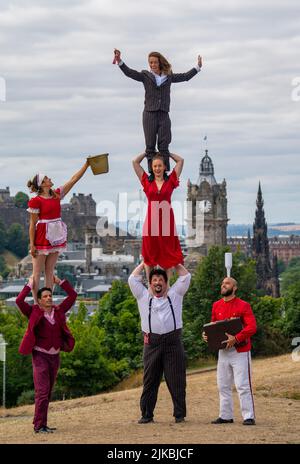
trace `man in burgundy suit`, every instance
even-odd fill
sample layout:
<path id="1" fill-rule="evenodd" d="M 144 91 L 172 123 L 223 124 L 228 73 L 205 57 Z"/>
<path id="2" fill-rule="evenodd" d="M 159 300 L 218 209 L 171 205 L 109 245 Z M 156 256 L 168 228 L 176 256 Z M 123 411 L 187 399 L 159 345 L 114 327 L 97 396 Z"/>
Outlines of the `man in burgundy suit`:
<path id="1" fill-rule="evenodd" d="M 28 327 L 19 348 L 19 352 L 23 355 L 32 354 L 33 376 L 35 391 L 35 412 L 33 421 L 35 433 L 52 433 L 55 428 L 51 428 L 47 426 L 47 420 L 48 408 L 52 390 L 55 382 L 60 362 L 59 354 L 60 350 L 68 352 L 72 351 L 74 347 L 75 341 L 66 323 L 66 317 L 65 315 L 75 302 L 77 294 L 66 279 L 62 281 L 56 276 L 53 276 L 54 283 L 60 285 L 68 295 L 59 306 L 53 305 L 52 292 L 50 288 L 43 287 L 37 292 L 38 304 L 30 305 L 25 301 L 33 286 L 33 278 L 31 277 L 17 298 L 16 303 L 22 312 L 29 320 Z"/>

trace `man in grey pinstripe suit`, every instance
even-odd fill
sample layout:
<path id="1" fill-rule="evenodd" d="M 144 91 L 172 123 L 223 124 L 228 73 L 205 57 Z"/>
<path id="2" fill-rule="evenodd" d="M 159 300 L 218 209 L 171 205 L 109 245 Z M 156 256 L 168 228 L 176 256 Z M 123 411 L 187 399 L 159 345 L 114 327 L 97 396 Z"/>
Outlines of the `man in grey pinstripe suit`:
<path id="1" fill-rule="evenodd" d="M 148 171 L 152 172 L 151 160 L 156 151 L 156 142 L 158 150 L 164 157 L 167 171 L 170 171 L 169 158 L 169 145 L 171 142 L 171 123 L 169 115 L 170 105 L 170 92 L 171 84 L 190 80 L 193 77 L 199 72 L 202 66 L 202 58 L 198 55 L 198 64 L 188 72 L 184 73 L 176 74 L 172 72 L 170 63 L 158 52 L 151 52 L 148 57 L 150 71 L 144 70 L 139 72 L 128 67 L 121 59 L 121 52 L 118 50 L 114 50 L 115 56 L 114 63 L 117 63 L 124 74 L 128 77 L 143 83 L 145 90 L 145 96 L 143 116 L 143 125 L 148 163 Z"/>
<path id="2" fill-rule="evenodd" d="M 128 281 L 131 291 L 137 300 L 141 319 L 141 325 L 144 336 L 144 351 L 143 358 L 144 366 L 143 389 L 140 402 L 142 416 L 138 423 L 143 424 L 153 422 L 154 410 L 156 404 L 159 387 L 163 374 L 172 398 L 173 404 L 173 413 L 176 423 L 183 422 L 186 415 L 186 370 L 185 355 L 181 338 L 182 326 L 182 306 L 183 298 L 190 285 L 191 274 L 180 264 L 175 267 L 179 277 L 172 287 L 168 289 L 168 278 L 166 272 L 162 269 L 153 269 L 149 275 L 150 291 L 142 284 L 142 271 L 144 267 L 143 261 L 131 274 Z"/>

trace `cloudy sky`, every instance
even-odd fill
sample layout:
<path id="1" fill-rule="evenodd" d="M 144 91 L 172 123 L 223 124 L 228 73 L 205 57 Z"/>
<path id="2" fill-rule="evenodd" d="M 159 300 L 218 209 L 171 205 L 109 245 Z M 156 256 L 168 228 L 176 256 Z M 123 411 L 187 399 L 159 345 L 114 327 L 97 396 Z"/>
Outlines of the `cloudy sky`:
<path id="1" fill-rule="evenodd" d="M 131 167 L 131 159 L 145 148 L 141 120 L 144 92 L 141 84 L 125 77 L 117 67 L 112 65 L 113 47 L 119 48 L 126 63 L 134 69 L 147 69 L 147 52 L 157 50 L 164 54 L 172 64 L 174 72 L 188 71 L 195 64 L 199 52 L 203 57 L 203 70 L 188 83 L 173 84 L 171 97 L 172 143 L 170 149 L 186 158 L 180 187 L 174 194 L 174 200 L 185 200 L 187 179 L 197 182 L 200 161 L 206 147 L 214 163 L 217 182 L 226 179 L 228 191 L 228 214 L 233 224 L 253 222 L 258 181 L 261 181 L 268 223 L 292 221 L 300 222 L 300 76 L 299 57 L 300 51 L 299 0 L 263 0 L 186 0 L 182 2 L 170 0 L 133 1 L 125 0 L 2 0 L 0 8 L 0 86 L 6 84 L 6 101 L 0 101 L 0 187 L 10 186 L 13 195 L 20 190 L 26 191 L 26 181 L 37 171 L 45 172 L 59 185 L 66 181 L 84 162 L 86 155 L 109 152 L 110 173 L 94 177 L 90 171 L 72 191 L 91 193 L 99 205 L 102 200 L 116 201 L 117 192 L 127 192 L 132 199 L 140 187 Z M 207 147 L 202 139 L 206 134 L 208 138 Z"/>

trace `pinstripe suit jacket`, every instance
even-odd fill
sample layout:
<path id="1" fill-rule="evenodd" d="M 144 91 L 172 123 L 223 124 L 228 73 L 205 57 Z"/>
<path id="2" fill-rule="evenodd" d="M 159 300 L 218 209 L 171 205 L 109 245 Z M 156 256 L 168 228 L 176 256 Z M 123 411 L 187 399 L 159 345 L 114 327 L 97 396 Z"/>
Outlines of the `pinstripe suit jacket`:
<path id="1" fill-rule="evenodd" d="M 189 71 L 185 73 L 171 73 L 161 86 L 157 86 L 155 76 L 150 72 L 146 70 L 139 72 L 130 68 L 123 62 L 119 67 L 126 76 L 135 80 L 143 83 L 145 90 L 145 99 L 144 103 L 145 105 L 144 109 L 147 111 L 157 111 L 159 110 L 169 112 L 170 108 L 170 90 L 171 84 L 190 80 L 193 77 L 197 74 L 197 69 L 193 68 Z"/>

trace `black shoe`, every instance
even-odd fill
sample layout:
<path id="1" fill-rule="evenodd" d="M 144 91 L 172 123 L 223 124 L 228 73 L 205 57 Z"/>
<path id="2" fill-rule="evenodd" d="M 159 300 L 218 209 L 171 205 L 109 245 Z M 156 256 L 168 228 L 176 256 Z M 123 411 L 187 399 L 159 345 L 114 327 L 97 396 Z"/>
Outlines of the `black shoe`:
<path id="1" fill-rule="evenodd" d="M 220 417 L 218 417 L 218 418 L 210 423 L 215 424 L 219 424 L 232 423 L 234 422 L 233 419 L 228 419 L 230 420 L 223 419 Z"/>
<path id="2" fill-rule="evenodd" d="M 137 422 L 140 424 L 144 424 L 154 422 L 153 419 L 154 418 L 141 417 L 141 419 Z"/>
<path id="3" fill-rule="evenodd" d="M 175 417 L 175 423 L 180 423 L 185 422 L 185 418 L 183 417 Z"/>
<path id="4" fill-rule="evenodd" d="M 51 433 L 52 432 L 58 429 L 55 427 L 51 427 L 45 426 L 45 427 L 48 431 L 49 432 Z"/>
<path id="5" fill-rule="evenodd" d="M 256 419 L 252 419 L 251 418 L 247 419 L 243 421 L 243 425 L 256 425 L 255 420 Z"/>
<path id="6" fill-rule="evenodd" d="M 37 433 L 53 433 L 53 431 L 46 427 L 42 427 L 38 429 L 34 429 L 34 432 Z"/>

